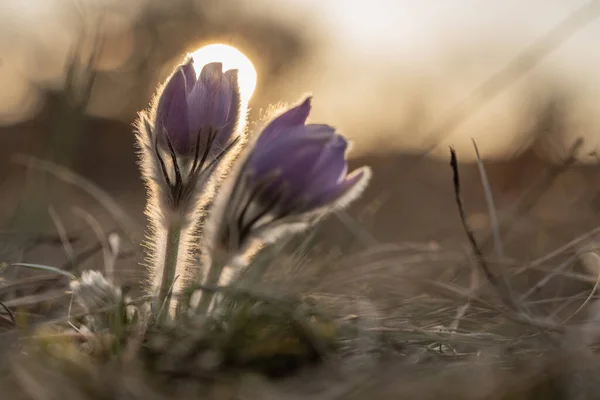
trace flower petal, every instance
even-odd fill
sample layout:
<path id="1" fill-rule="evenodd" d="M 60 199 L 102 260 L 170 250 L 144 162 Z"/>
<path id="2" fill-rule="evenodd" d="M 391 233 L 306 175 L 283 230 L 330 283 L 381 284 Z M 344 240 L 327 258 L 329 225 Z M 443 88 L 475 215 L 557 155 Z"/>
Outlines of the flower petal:
<path id="1" fill-rule="evenodd" d="M 182 68 L 178 68 L 165 86 L 160 96 L 156 111 L 156 117 L 155 128 L 160 136 L 161 143 L 166 144 L 166 140 L 162 134 L 166 132 L 176 151 L 184 151 L 190 146 L 189 137 L 188 118 L 185 87 L 185 75 Z"/>
<path id="2" fill-rule="evenodd" d="M 328 143 L 335 134 L 335 129 L 328 125 L 323 125 L 311 124 L 306 126 L 302 125 L 287 129 L 284 134 L 274 137 L 269 141 L 258 141 L 254 151 L 258 153 L 286 153 L 295 152 L 294 147 L 302 143 L 316 143 L 323 147 Z"/>
<path id="3" fill-rule="evenodd" d="M 306 143 L 302 147 L 297 149 L 292 153 L 287 155 L 279 167 L 281 170 L 281 179 L 285 184 L 289 185 L 289 190 L 295 194 L 306 192 L 310 183 L 311 176 L 307 173 L 314 165 L 319 158 L 323 151 L 323 147 L 317 144 L 311 143 Z"/>
<path id="4" fill-rule="evenodd" d="M 215 111 L 218 112 L 223 112 L 223 121 L 213 145 L 215 153 L 219 153 L 226 148 L 237 126 L 240 115 L 241 102 L 238 79 L 238 70 L 227 70 L 224 75 L 224 81 L 228 84 L 222 86 L 221 91 L 228 91 L 221 94 L 221 111 Z"/>
<path id="5" fill-rule="evenodd" d="M 232 70 L 227 70 L 224 74 L 225 79 L 228 80 L 232 88 L 236 88 L 235 89 L 239 94 L 239 71 L 236 69 L 230 69 Z"/>
<path id="6" fill-rule="evenodd" d="M 224 75 L 225 79 L 229 84 L 230 101 L 227 118 L 227 124 L 236 124 L 239 117 L 239 113 L 241 106 L 240 101 L 241 103 L 240 90 L 238 76 L 238 70 L 236 69 L 226 71 Z"/>
<path id="7" fill-rule="evenodd" d="M 201 71 L 199 79 L 199 83 L 206 86 L 218 86 L 223 78 L 223 66 L 221 62 L 212 62 L 204 65 Z"/>
<path id="8" fill-rule="evenodd" d="M 322 150 L 326 143 L 330 140 L 330 136 L 325 134 L 321 131 L 315 131 L 315 134 L 310 135 L 306 133 L 308 126 L 297 126 L 290 129 L 283 135 L 271 141 L 262 143 L 257 142 L 253 150 L 249 162 L 251 167 L 257 175 L 267 174 L 281 164 L 286 162 L 289 157 L 294 155 L 299 149 L 314 146 Z"/>
<path id="9" fill-rule="evenodd" d="M 313 138 L 319 137 L 325 140 L 330 140 L 335 137 L 335 128 L 329 125 L 323 124 L 309 124 L 305 126 L 306 136 L 315 137 Z"/>
<path id="10" fill-rule="evenodd" d="M 220 86 L 215 89 L 215 97 L 211 101 L 211 107 L 208 119 L 212 127 L 222 130 L 229 125 L 229 117 L 232 101 L 232 91 L 231 86 L 228 80 L 223 79 Z"/>
<path id="11" fill-rule="evenodd" d="M 284 132 L 293 127 L 305 124 L 311 109 L 311 97 L 307 97 L 301 104 L 286 111 L 271 121 L 262 131 L 258 141 L 262 143 L 270 141 Z"/>
<path id="12" fill-rule="evenodd" d="M 367 167 L 361 167 L 350 174 L 341 182 L 337 185 L 313 197 L 311 203 L 311 208 L 315 208 L 324 206 L 330 204 L 340 207 L 344 207 L 359 196 L 366 187 L 371 175 L 371 170 Z"/>
<path id="13" fill-rule="evenodd" d="M 214 111 L 218 106 L 214 104 L 221 101 L 221 84 L 223 75 L 222 70 L 222 63 L 211 63 L 204 66 L 194 87 L 188 96 L 187 101 L 188 101 L 189 123 L 191 133 L 195 135 L 203 128 L 212 126 L 213 122 Z"/>
<path id="14" fill-rule="evenodd" d="M 336 135 L 325 147 L 316 163 L 312 168 L 309 174 L 311 178 L 310 182 L 312 190 L 321 192 L 329 188 L 333 188 L 343 180 L 347 171 L 347 162 L 345 158 L 345 154 L 348 144 L 344 137 L 340 135 Z"/>
<path id="15" fill-rule="evenodd" d="M 186 63 L 181 66 L 184 73 L 185 78 L 185 82 L 186 94 L 188 94 L 191 92 L 197 81 L 197 77 L 193 62 L 193 58 L 190 56 Z"/>
<path id="16" fill-rule="evenodd" d="M 323 150 L 323 146 L 322 142 L 303 137 L 297 137 L 286 141 L 280 141 L 278 146 L 271 146 L 263 151 L 256 150 L 251 157 L 249 165 L 252 170 L 253 175 L 259 179 L 270 175 L 275 172 L 280 172 L 278 184 L 285 183 L 290 186 L 294 187 L 294 191 L 303 189 L 309 177 L 307 173 L 318 159 Z"/>

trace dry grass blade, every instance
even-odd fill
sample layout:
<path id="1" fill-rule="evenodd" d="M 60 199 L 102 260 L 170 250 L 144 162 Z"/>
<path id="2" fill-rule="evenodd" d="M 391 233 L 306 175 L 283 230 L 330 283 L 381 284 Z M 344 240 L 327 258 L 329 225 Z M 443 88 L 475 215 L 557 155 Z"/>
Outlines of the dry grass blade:
<path id="1" fill-rule="evenodd" d="M 43 302 L 58 300 L 67 296 L 67 292 L 64 290 L 53 290 L 55 291 L 46 292 L 42 294 L 35 295 L 25 296 L 10 300 L 6 301 L 5 304 L 8 307 L 17 308 L 26 307 L 30 306 L 37 305 Z"/>
<path id="2" fill-rule="evenodd" d="M 62 245 L 68 260 L 73 264 L 74 256 L 74 251 L 73 247 L 68 239 L 68 235 L 66 229 L 54 207 L 49 207 L 48 211 L 51 218 L 55 226 L 57 232 L 61 241 Z"/>
<path id="3" fill-rule="evenodd" d="M 6 312 L 9 315 L 10 319 L 15 326 L 16 324 L 16 319 L 15 315 L 12 311 L 4 302 L 0 301 L 0 307 L 2 307 Z"/>
<path id="4" fill-rule="evenodd" d="M 32 286 L 33 285 L 46 283 L 46 282 L 54 284 L 58 280 L 64 277 L 55 273 L 49 273 L 47 274 L 40 274 L 36 276 L 18 279 L 9 281 L 3 284 L 0 288 L 0 296 L 3 296 L 14 291 Z"/>
<path id="5" fill-rule="evenodd" d="M 378 244 L 377 239 L 369 232 L 365 229 L 344 210 L 337 210 L 333 213 L 343 225 L 367 248 Z"/>
<path id="6" fill-rule="evenodd" d="M 564 329 L 551 322 L 535 319 L 530 316 L 526 308 L 515 299 L 506 280 L 502 281 L 498 280 L 490 270 L 479 246 L 478 245 L 473 232 L 466 219 L 466 215 L 460 192 L 460 183 L 457 158 L 455 150 L 450 147 L 451 157 L 450 164 L 453 171 L 453 179 L 456 201 L 463 226 L 470 243 L 472 247 L 478 264 L 481 269 L 488 280 L 496 290 L 505 304 L 513 311 L 517 311 L 514 315 L 508 311 L 503 313 L 509 319 L 535 327 L 544 333 L 547 331 L 561 331 Z M 549 336 L 548 340 L 553 341 Z"/>
<path id="7" fill-rule="evenodd" d="M 580 307 L 567 318 L 562 322 L 565 323 L 569 321 L 576 315 L 584 309 L 594 297 L 600 284 L 600 271 L 598 271 L 596 281 L 589 295 L 588 296 L 580 306 Z M 596 258 L 596 264 L 600 263 L 600 256 L 594 253 L 590 253 Z"/>
<path id="8" fill-rule="evenodd" d="M 23 263 L 14 263 L 13 266 L 17 266 L 29 268 L 46 271 L 51 272 L 62 275 L 70 279 L 77 279 L 74 275 L 69 272 L 55 267 L 44 265 L 39 264 Z"/>
<path id="9" fill-rule="evenodd" d="M 506 289 L 491 271 L 488 266 L 483 254 L 475 238 L 474 234 L 467 221 L 467 217 L 461 195 L 460 178 L 457 158 L 455 150 L 451 146 L 450 150 L 451 156 L 450 163 L 453 173 L 453 185 L 455 194 L 455 198 L 462 224 L 476 258 L 479 266 L 488 280 L 497 291 L 506 303 L 513 308 L 518 309 L 517 305 L 514 300 L 510 296 Z"/>
<path id="10" fill-rule="evenodd" d="M 545 263 L 550 261 L 580 244 L 585 242 L 600 234 L 600 226 L 584 234 L 551 252 L 531 262 L 515 271 L 515 274 L 519 274 L 531 268 L 535 268 L 540 266 Z"/>
<path id="11" fill-rule="evenodd" d="M 544 286 L 552 279 L 568 268 L 576 262 L 578 256 L 573 256 L 555 268 L 549 273 L 543 277 L 543 278 L 520 297 L 520 301 L 524 302 L 532 295 L 538 291 Z"/>
<path id="12" fill-rule="evenodd" d="M 493 195 L 491 188 L 483 162 L 480 156 L 479 150 L 475 140 L 472 140 L 476 155 L 477 164 L 478 166 L 488 208 L 488 211 L 491 223 L 495 250 L 498 257 L 504 257 L 504 251 L 500 233 L 500 228 L 496 212 Z"/>
<path id="13" fill-rule="evenodd" d="M 105 273 L 110 282 L 115 282 L 115 277 L 114 266 L 112 263 L 112 251 L 110 250 L 110 246 L 108 242 L 107 236 L 103 230 L 100 223 L 93 215 L 78 207 L 73 210 L 73 213 L 84 220 L 90 227 L 95 235 L 102 250 L 104 261 Z"/>
<path id="14" fill-rule="evenodd" d="M 450 330 L 456 332 L 458 329 L 461 320 L 465 315 L 469 308 L 471 304 L 470 296 L 463 306 L 459 307 L 457 310 L 456 316 L 454 320 L 450 325 Z M 471 293 L 475 293 L 479 286 L 478 272 L 477 268 L 473 267 L 471 269 L 471 281 L 469 289 Z"/>
<path id="15" fill-rule="evenodd" d="M 63 181 L 79 188 L 94 198 L 113 216 L 115 221 L 127 236 L 131 244 L 135 246 L 139 243 L 138 234 L 141 231 L 135 221 L 102 189 L 85 178 L 62 166 L 53 163 L 49 161 L 40 160 L 34 157 L 23 155 L 17 155 L 12 159 L 16 163 L 31 168 L 48 172 Z"/>

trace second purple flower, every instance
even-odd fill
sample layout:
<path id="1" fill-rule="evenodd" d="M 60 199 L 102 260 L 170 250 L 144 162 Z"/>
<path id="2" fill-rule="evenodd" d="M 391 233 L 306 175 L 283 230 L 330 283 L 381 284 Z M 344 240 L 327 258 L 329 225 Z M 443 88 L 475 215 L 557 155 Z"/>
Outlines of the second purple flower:
<path id="1" fill-rule="evenodd" d="M 347 140 L 328 125 L 320 124 L 305 124 L 310 110 L 311 99 L 307 98 L 300 105 L 289 110 L 271 122 L 262 132 L 248 161 L 247 172 L 258 187 L 256 200 L 264 204 L 278 203 L 278 211 L 285 215 L 300 213 L 333 203 L 356 185 L 366 172 L 362 169 L 351 175 L 347 175 L 347 162 L 345 156 L 348 145 Z"/>
<path id="2" fill-rule="evenodd" d="M 221 227 L 218 242 L 230 251 L 243 248 L 252 235 L 268 240 L 267 236 L 277 236 L 276 230 L 294 231 L 308 227 L 314 220 L 333 208 L 344 206 L 357 197 L 365 187 L 370 175 L 369 167 L 362 167 L 349 174 L 346 157 L 348 142 L 329 125 L 321 124 L 305 124 L 311 108 L 311 98 L 306 98 L 301 104 L 290 109 L 274 119 L 263 129 L 243 165 L 236 179 L 224 213 L 225 226 Z"/>

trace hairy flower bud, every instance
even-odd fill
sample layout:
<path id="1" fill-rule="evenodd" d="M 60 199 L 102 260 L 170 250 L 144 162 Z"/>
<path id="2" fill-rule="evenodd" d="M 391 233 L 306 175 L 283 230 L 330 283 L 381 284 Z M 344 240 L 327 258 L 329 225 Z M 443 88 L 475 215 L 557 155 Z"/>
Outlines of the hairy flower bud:
<path id="1" fill-rule="evenodd" d="M 304 125 L 310 109 L 310 98 L 307 98 L 302 104 L 284 113 L 269 124 L 263 131 L 248 161 L 247 172 L 255 187 L 260 187 L 256 200 L 264 205 L 278 202 L 279 212 L 286 215 L 304 212 L 333 202 L 342 196 L 361 180 L 365 173 L 362 169 L 348 176 L 345 155 L 348 143 L 344 137 L 335 133 L 335 129 L 329 125 L 315 124 Z"/>
<path id="2" fill-rule="evenodd" d="M 240 96 L 237 70 L 223 71 L 222 63 L 212 63 L 205 65 L 197 78 L 192 58 L 188 58 L 159 89 L 151 109 L 140 113 L 137 138 L 140 151 L 140 168 L 149 193 L 146 210 L 149 220 L 150 240 L 148 244 L 148 255 L 151 260 L 149 293 L 156 296 L 155 309 L 160 310 L 166 306 L 171 311 L 171 293 L 178 290 L 186 281 L 193 263 L 195 228 L 201 212 L 201 203 L 210 197 L 205 197 L 207 184 L 223 158 L 239 139 L 246 115 L 240 115 Z M 159 315 L 166 317 L 166 312 Z"/>
<path id="3" fill-rule="evenodd" d="M 138 141 L 142 152 L 142 171 L 146 180 L 155 184 L 150 188 L 161 203 L 156 210 L 172 210 L 181 216 L 194 210 L 197 195 L 221 159 L 239 138 L 235 133 L 245 119 L 240 117 L 240 96 L 236 69 L 223 72 L 221 63 L 211 63 L 204 66 L 199 77 L 196 77 L 192 57 L 179 66 L 163 86 L 158 90 L 157 99 L 151 112 L 140 112 Z"/>
<path id="4" fill-rule="evenodd" d="M 271 121 L 262 131 L 250 153 L 241 168 L 224 211 L 226 226 L 217 240 L 230 249 L 243 247 L 247 238 L 253 234 L 267 233 L 269 237 L 275 230 L 294 231 L 305 228 L 317 218 L 326 214 L 329 209 L 344 206 L 357 197 L 363 190 L 370 176 L 370 168 L 362 167 L 349 174 L 346 157 L 348 142 L 329 125 L 319 124 L 306 124 L 311 106 L 311 99 L 307 98 L 299 105 L 290 109 Z"/>

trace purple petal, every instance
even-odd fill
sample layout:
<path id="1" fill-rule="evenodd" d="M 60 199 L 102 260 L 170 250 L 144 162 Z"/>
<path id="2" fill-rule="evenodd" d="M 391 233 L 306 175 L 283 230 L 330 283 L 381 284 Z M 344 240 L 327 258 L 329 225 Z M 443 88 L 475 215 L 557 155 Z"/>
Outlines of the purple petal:
<path id="1" fill-rule="evenodd" d="M 261 142 L 269 141 L 282 134 L 287 130 L 292 127 L 305 124 L 311 109 L 311 97 L 307 97 L 301 104 L 288 110 L 271 121 L 263 130 L 258 140 Z"/>
<path id="2" fill-rule="evenodd" d="M 213 62 L 205 65 L 203 67 L 200 74 L 199 81 L 206 85 L 210 85 L 214 83 L 219 84 L 223 76 L 223 66 L 221 62 Z"/>
<path id="3" fill-rule="evenodd" d="M 285 158 L 285 162 L 281 163 L 280 167 L 282 171 L 282 177 L 289 186 L 293 192 L 303 192 L 307 187 L 310 182 L 311 177 L 307 172 L 311 169 L 319 158 L 323 150 L 322 146 L 315 144 L 307 144 L 302 148 L 298 149 L 293 153 L 289 155 Z"/>
<path id="4" fill-rule="evenodd" d="M 214 96 L 211 100 L 211 104 L 210 111 L 207 118 L 210 123 L 210 125 L 220 130 L 228 126 L 230 110 L 232 102 L 232 92 L 230 84 L 227 80 L 223 79 L 220 86 L 213 91 Z"/>
<path id="5" fill-rule="evenodd" d="M 223 122 L 218 135 L 215 140 L 214 144 L 216 153 L 223 150 L 229 142 L 236 127 L 239 117 L 240 105 L 240 96 L 238 80 L 238 70 L 227 70 L 224 75 L 225 80 L 229 85 L 223 85 L 222 90 L 227 90 L 227 93 L 223 93 L 222 100 Z M 226 103 L 229 98 L 229 104 Z"/>
<path id="6" fill-rule="evenodd" d="M 341 182 L 337 185 L 328 189 L 313 197 L 311 207 L 317 207 L 333 203 L 355 188 L 355 186 L 361 182 L 366 172 L 364 168 L 362 168 L 352 172 Z"/>
<path id="7" fill-rule="evenodd" d="M 228 80 L 232 88 L 235 88 L 239 93 L 239 71 L 236 69 L 230 69 L 232 70 L 228 70 L 224 73 L 225 79 L 227 79 Z"/>
<path id="8" fill-rule="evenodd" d="M 322 147 L 326 145 L 335 134 L 334 128 L 328 125 L 310 124 L 297 126 L 286 129 L 286 132 L 269 140 L 258 141 L 254 152 L 275 153 L 286 153 L 295 151 L 294 147 L 307 143 L 314 143 L 318 144 Z"/>
<path id="9" fill-rule="evenodd" d="M 189 117 L 189 129 L 192 134 L 195 135 L 204 127 L 205 128 L 210 124 L 209 117 L 212 106 L 211 104 L 212 100 L 215 96 L 208 91 L 207 89 L 202 87 L 199 80 L 192 91 L 188 96 L 187 101 L 187 105 Z"/>
<path id="10" fill-rule="evenodd" d="M 185 78 L 185 82 L 186 94 L 189 94 L 192 90 L 196 83 L 197 79 L 196 73 L 193 62 L 193 58 L 190 57 L 188 61 L 183 65 L 181 67 L 184 73 Z"/>
<path id="11" fill-rule="evenodd" d="M 310 126 L 297 126 L 287 130 L 285 134 L 277 137 L 271 141 L 258 141 L 253 150 L 250 162 L 251 168 L 256 169 L 258 174 L 268 173 L 271 169 L 275 168 L 300 149 L 306 147 L 315 146 L 322 150 L 327 143 L 331 140 L 325 129 L 325 125 L 320 126 L 319 130 L 315 129 L 311 135 L 307 134 L 307 130 Z"/>
<path id="12" fill-rule="evenodd" d="M 307 173 L 319 157 L 323 149 L 317 144 L 306 144 L 301 148 L 297 149 L 293 152 L 282 157 L 277 164 L 270 167 L 268 171 L 276 171 L 280 173 L 279 177 L 274 189 L 283 186 L 287 190 L 286 195 L 289 201 L 295 200 L 299 196 L 304 195 L 311 178 Z"/>
<path id="13" fill-rule="evenodd" d="M 239 116 L 239 111 L 241 106 L 240 101 L 241 101 L 240 94 L 239 82 L 238 77 L 238 70 L 236 69 L 226 71 L 224 75 L 225 79 L 229 84 L 228 89 L 229 90 L 230 102 L 228 111 L 227 120 L 228 124 L 234 125 L 237 123 Z"/>
<path id="14" fill-rule="evenodd" d="M 316 191 L 321 191 L 337 186 L 344 177 L 347 171 L 347 162 L 345 158 L 345 154 L 348 144 L 344 137 L 340 135 L 335 135 L 335 137 L 326 145 L 319 158 L 311 170 L 310 174 L 311 178 L 311 186 Z"/>
<path id="15" fill-rule="evenodd" d="M 188 96 L 189 123 L 191 132 L 197 132 L 201 129 L 211 127 L 218 129 L 222 129 L 227 123 L 231 105 L 231 88 L 228 80 L 223 78 L 222 63 L 211 63 L 204 66 L 194 88 Z"/>
<path id="16" fill-rule="evenodd" d="M 308 125 L 289 129 L 287 133 L 276 138 L 272 141 L 264 144 L 264 146 L 255 148 L 256 160 L 254 165 L 258 174 L 265 174 L 276 168 L 285 168 L 289 163 L 293 162 L 298 153 L 309 148 L 315 149 L 315 154 L 318 153 L 310 163 L 302 167 L 301 173 L 307 184 L 320 190 L 326 185 L 334 185 L 338 182 L 340 175 L 345 172 L 345 164 L 344 154 L 346 143 L 342 137 L 335 134 L 334 129 L 327 125 Z M 328 175 L 322 176 L 315 169 L 327 168 Z M 293 177 L 292 181 L 299 182 L 299 178 Z M 330 174 L 338 174 L 334 177 L 330 177 Z"/>
<path id="17" fill-rule="evenodd" d="M 155 127 L 158 133 L 162 143 L 166 143 L 162 135 L 165 131 L 177 151 L 183 151 L 190 146 L 189 137 L 187 108 L 185 88 L 185 76 L 182 68 L 178 68 L 165 86 L 160 96 L 156 112 L 156 118 Z"/>
<path id="18" fill-rule="evenodd" d="M 324 139 L 329 141 L 335 137 L 335 128 L 329 125 L 323 124 L 309 124 L 304 127 L 306 132 L 305 135 L 316 138 L 316 137 L 320 137 Z"/>
<path id="19" fill-rule="evenodd" d="M 310 168 L 317 160 L 323 148 L 324 143 L 322 138 L 314 138 L 297 135 L 294 136 L 290 135 L 287 140 L 279 140 L 273 143 L 269 143 L 263 148 L 256 146 L 250 159 L 250 166 L 258 177 L 266 176 L 275 170 L 288 170 L 290 165 L 295 163 L 299 158 L 304 159 L 309 153 L 314 155 L 314 158 L 309 165 L 309 169 L 302 171 L 305 176 Z M 300 127 L 297 129 L 304 129 L 304 127 Z"/>

